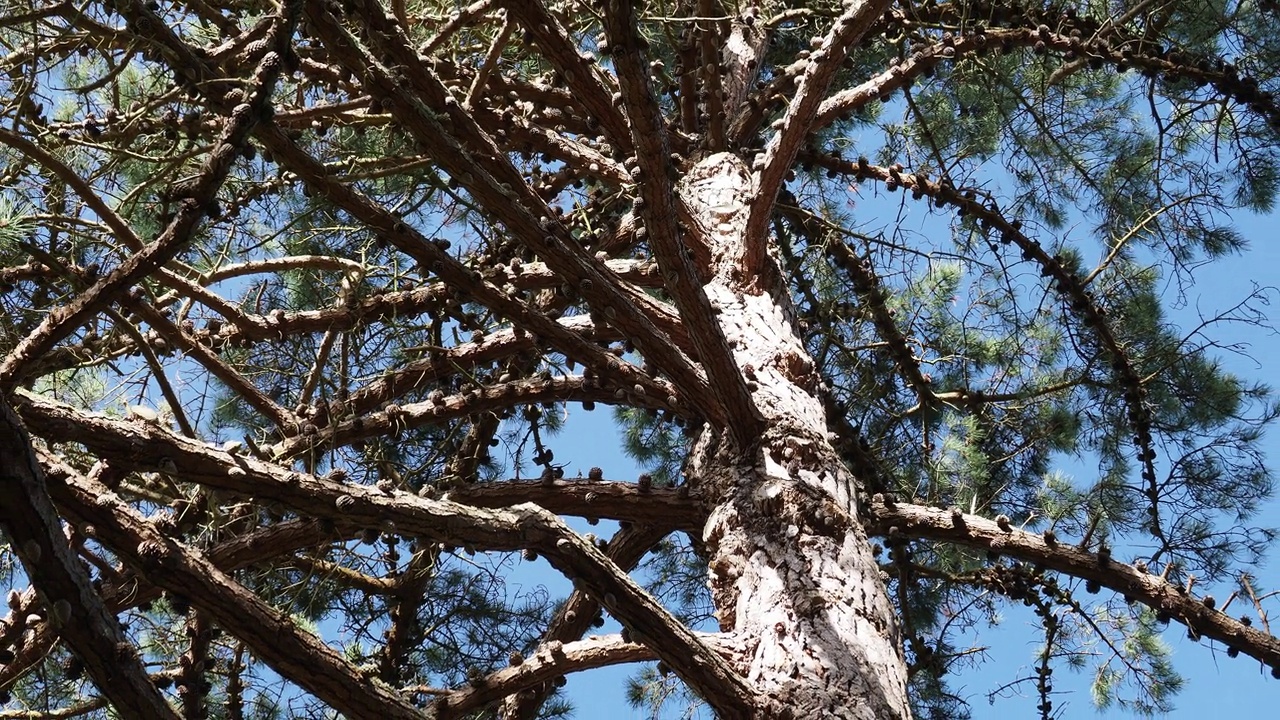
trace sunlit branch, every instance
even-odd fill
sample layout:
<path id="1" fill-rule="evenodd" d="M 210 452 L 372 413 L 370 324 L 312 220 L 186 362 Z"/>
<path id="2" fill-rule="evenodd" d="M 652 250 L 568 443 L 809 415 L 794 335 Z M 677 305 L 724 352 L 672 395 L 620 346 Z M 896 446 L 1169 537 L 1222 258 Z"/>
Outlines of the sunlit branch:
<path id="1" fill-rule="evenodd" d="M 442 24 L 440 28 L 430 40 L 422 45 L 419 51 L 425 56 L 433 56 L 462 29 L 487 12 L 492 4 L 492 0 L 479 0 L 464 7 L 459 7 L 450 19 Z"/>
<path id="2" fill-rule="evenodd" d="M 555 643 L 569 643 L 580 639 L 594 623 L 601 608 L 600 602 L 582 589 L 575 588 L 551 620 L 543 636 L 542 654 L 549 654 Z M 643 525 L 632 525 L 622 528 L 609 540 L 605 551 L 611 560 L 623 570 L 631 570 L 653 546 L 667 534 L 665 530 Z M 504 720 L 533 720 L 553 689 L 553 683 L 544 682 L 531 688 L 528 692 L 511 695 L 503 704 L 500 717 Z"/>
<path id="3" fill-rule="evenodd" d="M 768 143 L 763 156 L 757 159 L 758 166 L 753 168 L 756 174 L 756 198 L 750 207 L 745 233 L 745 270 L 748 274 L 759 273 L 766 256 L 766 238 L 771 210 L 788 172 L 806 137 L 811 133 L 820 105 L 845 58 L 872 25 L 892 4 L 891 0 L 853 0 L 810 54 L 804 73 L 797 82 L 796 94 L 784 113 L 779 130 Z"/>
<path id="4" fill-rule="evenodd" d="M 473 78 L 464 102 L 464 106 L 469 109 L 473 109 L 481 96 L 484 92 L 486 84 L 495 64 L 501 56 L 507 45 L 515 27 L 513 22 L 504 14 L 500 30 L 491 45 L 481 65 Z M 400 25 L 404 25 L 403 20 Z"/>
<path id="5" fill-rule="evenodd" d="M 277 427 L 284 427 L 294 420 L 294 415 L 260 390 L 209 347 L 195 340 L 163 313 L 144 301 L 139 300 L 131 303 L 130 307 L 173 347 L 189 355 L 230 388 L 250 406 L 256 410 Z"/>
<path id="6" fill-rule="evenodd" d="M 386 405 L 382 410 L 352 417 L 346 416 L 346 407 L 339 408 L 343 415 L 334 415 L 330 409 L 319 420 L 329 422 L 324 428 L 304 419 L 300 430 L 294 426 L 286 427 L 286 439 L 271 448 L 273 456 L 280 459 L 301 456 L 320 448 L 338 447 L 379 435 L 392 434 L 420 427 L 435 425 L 481 412 L 496 412 L 513 406 L 560 401 L 627 402 L 644 407 L 644 396 L 633 396 L 620 389 L 610 390 L 591 377 L 565 376 L 544 379 L 535 377 L 463 389 L 451 394 L 433 390 L 427 401 Z M 654 403 L 651 407 L 659 408 L 666 404 Z"/>
<path id="7" fill-rule="evenodd" d="M 663 531 L 681 530 L 699 534 L 706 520 L 706 511 L 696 503 L 689 502 L 691 494 L 687 485 L 674 488 L 646 487 L 633 482 L 596 481 L 576 479 L 518 481 L 510 480 L 499 483 L 464 484 L 449 491 L 449 499 L 479 507 L 500 508 L 531 501 L 558 514 L 579 516 L 589 519 L 609 519 L 652 526 Z"/>
<path id="8" fill-rule="evenodd" d="M 206 551 L 211 562 L 228 572 L 325 542 L 341 542 L 360 534 L 353 527 L 312 520 L 291 520 L 245 533 L 220 542 Z M 14 661 L 0 667 L 0 685 L 6 685 L 43 659 L 54 646 L 58 638 L 58 631 L 47 618 L 31 624 L 15 622 L 17 618 L 31 618 L 38 602 L 33 590 L 19 594 L 21 604 L 5 618 L 7 628 L 17 631 L 12 635 L 0 633 L 0 647 L 13 647 L 16 656 Z M 105 577 L 100 593 L 110 612 L 116 612 L 152 601 L 160 597 L 161 590 L 135 575 L 126 573 L 117 577 Z M 77 473 L 57 458 L 42 453 L 41 459 L 48 476 L 63 481 Z M 20 642 L 24 628 L 27 632 L 24 643 Z"/>
<path id="9" fill-rule="evenodd" d="M 1106 310 L 1082 284 L 1079 273 L 1023 232 L 1021 221 L 1008 219 L 995 203 L 973 189 L 956 189 L 947 177 L 935 182 L 920 173 L 908 173 L 898 164 L 886 168 L 870 164 L 864 157 L 853 163 L 827 157 L 814 159 L 825 166 L 858 179 L 880 181 L 890 192 L 901 188 L 917 200 L 929 197 L 935 208 L 950 205 L 957 207 L 957 214 L 975 217 L 982 232 L 998 236 L 1000 244 L 1018 246 L 1023 259 L 1037 264 L 1048 285 L 1062 297 L 1064 306 L 1074 314 L 1097 342 L 1102 358 L 1109 363 L 1134 431 L 1138 457 L 1143 466 L 1142 476 L 1148 487 L 1145 492 L 1153 514 L 1147 529 L 1165 544 L 1160 553 L 1168 550 L 1168 540 L 1159 521 L 1158 503 L 1159 497 L 1154 466 L 1155 454 L 1152 432 L 1152 412 L 1146 401 L 1146 391 L 1133 359 L 1113 331 Z M 989 241 L 994 249 L 998 247 L 994 241 Z"/>
<path id="10" fill-rule="evenodd" d="M 611 96 L 613 91 L 608 82 L 608 76 L 600 70 L 596 57 L 582 54 L 561 24 L 547 9 L 543 3 L 520 0 L 503 0 L 503 4 L 529 34 L 545 57 L 555 66 L 589 118 L 599 123 L 606 139 L 623 154 L 631 153 L 632 134 L 626 117 L 622 114 Z"/>
<path id="11" fill-rule="evenodd" d="M 93 524 L 101 540 L 156 585 L 187 598 L 192 606 L 242 641 L 275 670 L 340 711 L 356 717 L 373 716 L 420 720 L 420 714 L 411 704 L 383 686 L 366 683 L 356 669 L 319 638 L 299 628 L 288 615 L 270 605 L 214 565 L 204 554 L 164 535 L 106 489 L 87 478 L 69 478 L 59 494 L 71 514 Z"/>
<path id="12" fill-rule="evenodd" d="M 1031 563 L 1035 563 L 1112 589 L 1186 626 L 1194 636 L 1212 638 L 1253 657 L 1280 672 L 1280 640 L 1216 609 L 1213 599 L 1191 597 L 1184 586 L 1170 583 L 1161 576 L 1116 560 L 1105 545 L 1097 552 L 1090 552 L 1058 540 L 1051 531 L 1036 533 L 1015 528 L 1008 517 L 999 516 L 994 520 L 963 513 L 959 508 L 943 509 L 900 503 L 879 495 L 873 498 L 870 532 L 885 535 L 939 540 L 988 549 Z"/>
<path id="13" fill-rule="evenodd" d="M 628 116 L 632 121 L 636 154 L 631 174 L 640 194 L 638 210 L 643 218 L 646 236 L 666 280 L 666 289 L 672 295 L 697 349 L 697 356 L 726 418 L 733 420 L 726 426 L 741 447 L 748 447 L 760 436 L 762 421 L 702 285 L 705 280 L 683 242 L 677 218 L 680 214 L 675 186 L 665 170 L 670 162 L 665 122 L 650 86 L 642 39 L 637 32 L 632 3 L 623 0 L 606 4 L 606 28 Z M 695 233 L 691 226 L 685 234 Z"/>

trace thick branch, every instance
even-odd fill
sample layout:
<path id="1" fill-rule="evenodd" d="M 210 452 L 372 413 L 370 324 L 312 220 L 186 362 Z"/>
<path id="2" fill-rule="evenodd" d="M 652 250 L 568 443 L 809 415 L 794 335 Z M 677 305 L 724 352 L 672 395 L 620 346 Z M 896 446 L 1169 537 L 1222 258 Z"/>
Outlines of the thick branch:
<path id="1" fill-rule="evenodd" d="M 425 716 L 408 702 L 378 683 L 368 683 L 340 654 L 317 637 L 300 629 L 287 614 L 272 607 L 215 565 L 202 553 L 160 533 L 105 486 L 85 478 L 69 478 L 59 494 L 73 514 L 94 525 L 99 538 L 155 585 L 188 598 L 191 603 L 221 627 L 236 636 L 279 673 L 349 717 L 383 717 L 419 720 Z"/>
<path id="2" fill-rule="evenodd" d="M 717 654 L 696 635 L 677 620 L 648 593 L 597 548 L 576 535 L 560 537 L 550 547 L 543 545 L 538 548 L 552 565 L 591 594 L 628 630 L 631 637 L 647 645 L 723 717 L 752 717 L 756 701 L 756 693 L 731 664 Z"/>
<path id="3" fill-rule="evenodd" d="M 555 66 L 589 118 L 598 120 L 607 140 L 624 153 L 630 153 L 631 134 L 626 117 L 618 108 L 594 57 L 580 54 L 575 43 L 555 17 L 548 11 L 545 3 L 522 0 L 503 0 L 501 4 L 517 19 L 545 57 Z"/>
<path id="4" fill-rule="evenodd" d="M 188 480 L 233 493 L 281 503 L 302 515 L 339 518 L 373 527 L 390 520 L 405 532 L 439 542 L 461 542 L 480 548 L 498 550 L 535 549 L 566 576 L 583 583 L 611 613 L 635 633 L 650 639 L 661 657 L 714 706 L 736 717 L 752 706 L 752 691 L 730 666 L 708 649 L 600 551 L 571 531 L 556 516 L 529 503 L 503 511 L 482 510 L 443 500 L 434 500 L 307 476 L 255 459 L 219 451 L 156 426 L 128 423 L 78 411 L 20 393 L 20 409 L 45 436 L 81 441 L 100 456 L 116 458 L 133 467 L 161 467 Z M 164 537 L 150 538 L 165 548 L 158 555 L 196 572 L 194 561 Z M 212 606 L 206 608 L 220 623 L 225 623 Z M 210 587 L 211 598 L 225 594 Z M 128 510 L 121 504 L 116 516 Z M 131 548 L 116 548 L 127 555 Z"/>
<path id="5" fill-rule="evenodd" d="M 45 606 L 44 614 L 84 664 L 86 670 L 122 717 L 145 719 L 178 717 L 147 675 L 138 655 L 120 630 L 118 620 L 92 588 L 87 570 L 66 542 L 59 517 L 46 490 L 44 474 L 31 447 L 31 439 L 5 399 L 0 396 L 0 522 Z"/>
<path id="6" fill-rule="evenodd" d="M 635 483 L 581 480 L 523 481 L 509 480 L 504 482 L 463 485 L 450 491 L 450 499 L 479 507 L 497 508 L 508 507 L 525 502 L 533 502 L 559 515 L 574 515 L 589 518 L 600 518 L 647 524 L 666 530 L 681 530 L 700 534 L 708 513 L 697 497 L 689 493 L 687 486 L 676 488 L 645 488 Z"/>
<path id="7" fill-rule="evenodd" d="M 601 609 L 599 602 L 583 589 L 575 588 L 549 624 L 543 638 L 543 648 L 554 656 L 555 643 L 566 643 L 580 638 L 588 629 Z M 606 553 L 614 563 L 624 570 L 631 570 L 653 546 L 665 536 L 665 532 L 653 527 L 632 525 L 623 528 L 609 540 Z M 504 720 L 533 720 L 540 708 L 552 691 L 552 685 L 544 682 L 531 692 L 512 695 L 504 704 L 500 717 Z"/>
<path id="8" fill-rule="evenodd" d="M 293 520 L 257 530 L 222 542 L 207 551 L 208 558 L 223 571 L 229 572 L 307 547 L 326 542 L 342 542 L 358 535 L 356 527 L 322 523 L 312 520 Z M 25 625 L 27 632 L 22 646 L 15 648 L 15 660 L 0 668 L 0 686 L 6 685 L 45 657 L 59 637 L 48 619 Z M 105 578 L 100 593 L 110 611 L 136 606 L 153 600 L 160 596 L 160 589 L 135 577 Z M 42 459 L 48 477 L 61 480 L 74 475 L 74 471 L 57 460 L 44 455 Z M 24 594 L 22 607 L 15 609 L 7 620 L 30 615 L 33 609 Z"/>
<path id="9" fill-rule="evenodd" d="M 613 0 L 606 5 L 606 26 L 621 87 L 623 100 L 633 124 L 636 158 L 632 173 L 641 197 L 636 202 L 644 220 L 648 238 L 664 277 L 698 352 L 698 357 L 729 423 L 727 427 L 738 447 L 748 448 L 759 438 L 763 428 L 763 419 L 754 403 L 703 287 L 705 281 L 683 241 L 678 223 L 678 200 L 669 170 L 672 164 L 665 125 L 651 87 L 640 37 L 636 29 L 635 7 L 627 0 Z"/>

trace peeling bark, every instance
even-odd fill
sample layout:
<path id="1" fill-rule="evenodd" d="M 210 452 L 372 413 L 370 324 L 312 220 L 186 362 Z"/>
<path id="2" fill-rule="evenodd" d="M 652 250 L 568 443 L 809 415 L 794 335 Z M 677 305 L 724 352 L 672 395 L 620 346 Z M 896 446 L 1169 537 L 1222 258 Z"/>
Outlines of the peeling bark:
<path id="1" fill-rule="evenodd" d="M 762 706 L 757 717 L 909 718 L 905 662 L 896 617 L 864 532 L 856 521 L 854 482 L 828 440 L 818 378 L 811 358 L 793 329 L 787 296 L 759 291 L 756 278 L 745 276 L 744 218 L 755 188 L 745 165 L 733 155 L 711 155 L 692 170 L 680 191 L 702 221 L 699 229 L 714 254 L 714 278 L 705 288 L 767 428 L 754 447 L 740 448 L 710 427 L 697 441 L 687 470 L 692 481 L 697 483 L 714 506 L 704 534 L 711 557 L 711 588 L 722 630 L 738 633 L 748 645 L 737 667 L 756 690 L 773 699 Z"/>

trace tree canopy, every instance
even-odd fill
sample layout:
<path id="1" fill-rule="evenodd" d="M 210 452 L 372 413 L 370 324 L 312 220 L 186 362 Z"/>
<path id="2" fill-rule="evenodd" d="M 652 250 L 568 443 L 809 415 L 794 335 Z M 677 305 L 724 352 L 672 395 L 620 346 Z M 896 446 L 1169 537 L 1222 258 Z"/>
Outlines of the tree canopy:
<path id="1" fill-rule="evenodd" d="M 1088 669 L 1096 703 L 1146 715 L 1169 711 L 1183 682 L 1161 637 L 1167 626 L 1280 673 L 1280 643 L 1264 621 L 1274 599 L 1254 574 L 1276 536 L 1255 517 L 1274 490 L 1263 437 L 1278 408 L 1266 384 L 1228 371 L 1228 326 L 1266 330 L 1272 289 L 1243 281 L 1195 325 L 1174 322 L 1207 263 L 1248 250 L 1239 217 L 1272 212 L 1280 182 L 1280 6 L 1271 0 L 1044 3 L 1019 0 L 596 0 L 174 0 L 4 0 L 0 27 L 0 575 L 11 589 L 0 629 L 0 717 L 568 718 L 564 676 L 594 667 L 637 662 L 630 699 L 657 715 L 704 702 L 720 717 L 966 717 L 970 708 L 952 678 L 984 660 L 979 635 L 1012 605 L 1031 608 L 1040 628 L 1027 685 L 1043 718 L 1055 717 L 1054 668 Z M 563 463 L 564 423 L 591 411 L 624 429 L 626 449 L 647 471 L 633 478 Z M 570 579 L 569 597 L 515 590 L 508 578 L 526 564 Z M 622 632 L 587 636 L 610 617 Z"/>

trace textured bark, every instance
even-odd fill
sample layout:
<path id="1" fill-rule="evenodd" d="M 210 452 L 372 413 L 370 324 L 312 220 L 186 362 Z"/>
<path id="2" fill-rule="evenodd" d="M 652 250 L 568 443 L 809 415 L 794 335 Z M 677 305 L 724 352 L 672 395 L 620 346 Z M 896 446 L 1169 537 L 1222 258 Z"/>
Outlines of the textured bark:
<path id="1" fill-rule="evenodd" d="M 122 718 L 178 718 L 158 689 L 151 683 L 137 653 L 121 631 L 117 621 L 92 586 L 85 565 L 66 542 L 59 517 L 47 490 L 45 476 L 31 447 L 31 438 L 4 398 L 0 396 L 0 525 L 21 559 L 25 572 L 45 605 L 42 614 L 57 627 L 60 636 L 83 663 L 86 671 Z"/>
<path id="2" fill-rule="evenodd" d="M 821 383 L 812 361 L 793 329 L 786 295 L 771 296 L 754 289 L 756 278 L 745 277 L 742 236 L 753 185 L 745 164 L 731 155 L 714 155 L 695 167 L 681 189 L 684 199 L 703 219 L 701 231 L 715 255 L 715 276 L 705 288 L 767 428 L 755 447 L 741 448 L 710 428 L 697 441 L 687 472 L 715 506 L 704 532 L 711 561 L 712 591 L 721 627 L 743 638 L 747 649 L 738 668 L 757 691 L 769 697 L 757 717 L 909 718 L 905 664 L 896 617 L 863 530 L 856 521 L 854 484 L 827 438 L 825 414 L 819 396 Z"/>

